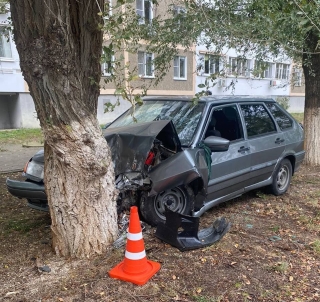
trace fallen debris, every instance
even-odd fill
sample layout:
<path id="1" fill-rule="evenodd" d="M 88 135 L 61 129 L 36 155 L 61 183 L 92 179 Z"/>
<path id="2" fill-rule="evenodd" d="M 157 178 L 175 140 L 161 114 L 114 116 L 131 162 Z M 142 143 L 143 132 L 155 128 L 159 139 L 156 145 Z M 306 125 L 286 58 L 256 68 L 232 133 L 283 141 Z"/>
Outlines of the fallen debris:
<path id="1" fill-rule="evenodd" d="M 231 226 L 231 224 L 226 219 L 222 217 L 217 218 L 212 225 L 213 226 L 198 231 L 200 218 L 180 214 L 166 209 L 166 223 L 159 223 L 155 235 L 157 237 L 163 241 L 177 248 L 181 251 L 191 250 L 208 246 L 219 240 L 227 233 Z"/>

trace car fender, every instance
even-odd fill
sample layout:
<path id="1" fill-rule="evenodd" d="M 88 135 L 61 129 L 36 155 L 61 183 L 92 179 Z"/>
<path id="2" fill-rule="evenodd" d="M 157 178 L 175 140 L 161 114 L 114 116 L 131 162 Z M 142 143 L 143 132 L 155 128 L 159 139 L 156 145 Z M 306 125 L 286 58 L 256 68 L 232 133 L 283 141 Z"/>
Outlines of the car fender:
<path id="1" fill-rule="evenodd" d="M 179 186 L 184 185 L 188 185 L 196 179 L 200 178 L 203 180 L 204 188 L 199 188 L 199 191 L 203 189 L 207 191 L 209 169 L 205 160 L 205 155 L 204 150 L 198 148 L 193 149 L 187 149 L 172 156 L 153 168 L 149 173 L 149 176 L 152 182 L 152 188 L 150 192 L 150 196 L 155 195 L 163 191 Z"/>

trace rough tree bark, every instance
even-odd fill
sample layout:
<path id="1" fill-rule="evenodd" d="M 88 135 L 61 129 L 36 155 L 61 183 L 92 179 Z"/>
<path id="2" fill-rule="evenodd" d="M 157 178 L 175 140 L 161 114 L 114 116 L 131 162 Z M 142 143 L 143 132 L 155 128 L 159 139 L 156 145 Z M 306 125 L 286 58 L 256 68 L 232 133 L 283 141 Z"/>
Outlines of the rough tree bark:
<path id="1" fill-rule="evenodd" d="M 306 152 L 305 163 L 309 165 L 320 165 L 320 102 L 319 104 L 320 96 L 320 54 L 318 48 L 319 39 L 317 32 L 311 31 L 306 39 L 307 50 L 303 56 L 303 67 L 305 79 L 305 105 L 304 118 L 305 140 L 305 148 Z"/>
<path id="2" fill-rule="evenodd" d="M 32 95 L 45 140 L 45 182 L 52 221 L 53 245 L 57 254 L 67 257 L 83 258 L 104 252 L 109 244 L 114 240 L 117 233 L 116 192 L 114 185 L 114 174 L 109 150 L 106 142 L 101 133 L 97 118 L 97 102 L 99 93 L 100 67 L 100 58 L 102 46 L 102 34 L 98 24 L 102 21 L 98 14 L 104 5 L 104 0 L 28 0 L 22 1 L 10 0 L 14 37 L 20 57 L 21 68 Z"/>

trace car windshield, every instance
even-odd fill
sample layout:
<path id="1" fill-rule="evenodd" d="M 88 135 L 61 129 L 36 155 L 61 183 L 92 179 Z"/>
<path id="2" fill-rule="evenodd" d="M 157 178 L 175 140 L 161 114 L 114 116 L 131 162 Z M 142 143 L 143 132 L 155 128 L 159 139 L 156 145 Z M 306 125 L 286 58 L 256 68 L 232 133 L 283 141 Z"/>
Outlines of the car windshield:
<path id="1" fill-rule="evenodd" d="M 154 101 L 144 101 L 142 105 L 137 105 L 131 108 L 111 124 L 108 128 L 122 127 L 137 123 L 141 123 L 159 120 L 172 120 L 182 145 L 190 145 L 204 108 L 205 104 L 200 102 L 195 104 L 190 101 L 152 100 Z"/>

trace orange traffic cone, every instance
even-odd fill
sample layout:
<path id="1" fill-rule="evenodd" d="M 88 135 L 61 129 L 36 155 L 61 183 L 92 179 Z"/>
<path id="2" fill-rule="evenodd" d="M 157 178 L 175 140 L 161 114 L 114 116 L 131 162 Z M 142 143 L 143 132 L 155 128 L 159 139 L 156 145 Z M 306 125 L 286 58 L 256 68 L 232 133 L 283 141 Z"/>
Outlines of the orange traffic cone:
<path id="1" fill-rule="evenodd" d="M 138 209 L 136 206 L 132 206 L 130 210 L 129 230 L 127 235 L 127 239 L 125 256 L 124 260 L 112 269 L 109 273 L 110 277 L 133 283 L 139 285 L 143 285 L 161 268 L 159 263 L 147 260 L 145 251 L 144 244 L 140 222 L 138 213 Z"/>

